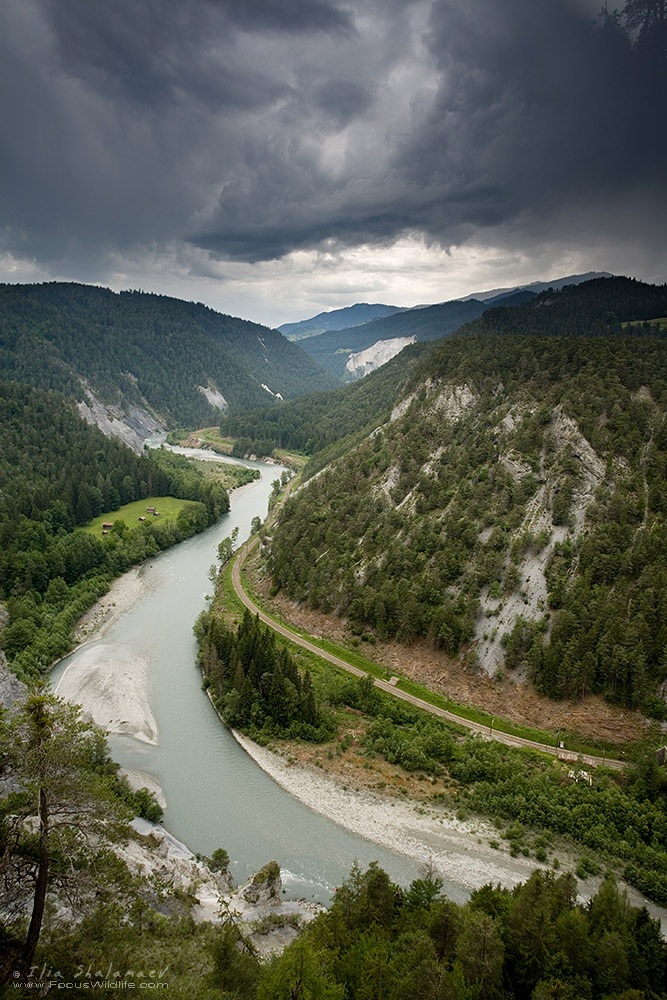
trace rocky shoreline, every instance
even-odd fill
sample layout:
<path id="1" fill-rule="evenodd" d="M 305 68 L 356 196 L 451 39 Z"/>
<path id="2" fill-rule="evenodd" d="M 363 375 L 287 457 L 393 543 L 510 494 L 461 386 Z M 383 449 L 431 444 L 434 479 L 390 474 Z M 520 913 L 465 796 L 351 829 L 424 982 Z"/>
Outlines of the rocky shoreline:
<path id="1" fill-rule="evenodd" d="M 332 777 L 313 768 L 293 764 L 281 755 L 261 746 L 242 734 L 234 731 L 235 739 L 263 770 L 286 790 L 310 808 L 364 838 L 417 860 L 448 882 L 455 882 L 470 892 L 489 882 L 511 888 L 526 880 L 534 870 L 546 867 L 536 859 L 522 856 L 512 857 L 505 846 L 492 847 L 491 843 L 498 843 L 498 829 L 480 816 L 461 821 L 448 807 L 433 804 L 427 806 L 362 789 L 352 789 Z M 649 901 L 633 886 L 623 885 L 632 906 L 645 907 L 653 918 L 660 920 L 663 936 L 667 937 L 667 910 Z M 592 898 L 600 887 L 601 877 L 589 877 L 578 881 L 578 895 L 583 902 Z M 578 859 L 567 851 L 559 851 L 562 871 L 574 870 Z"/>
<path id="2" fill-rule="evenodd" d="M 540 864 L 533 859 L 522 857 L 512 858 L 504 851 L 489 847 L 489 840 L 497 840 L 498 832 L 494 826 L 480 818 L 461 820 L 444 806 L 423 804 L 361 789 L 353 789 L 316 769 L 292 764 L 281 755 L 260 745 L 234 730 L 235 739 L 263 770 L 286 790 L 310 808 L 359 835 L 388 849 L 405 854 L 431 868 L 447 881 L 456 882 L 469 892 L 490 881 L 512 886 L 525 881 Z"/>
<path id="3" fill-rule="evenodd" d="M 279 865 L 272 860 L 237 888 L 233 887 L 231 875 L 226 871 L 213 871 L 161 826 L 138 818 L 131 822 L 135 835 L 116 851 L 132 872 L 150 882 L 157 876 L 172 886 L 170 897 L 179 894 L 182 900 L 187 900 L 190 915 L 196 923 L 220 923 L 233 918 L 260 956 L 265 957 L 282 951 L 297 935 L 300 926 L 313 919 L 322 908 L 307 900 L 284 900 Z M 171 904 L 168 896 L 161 905 L 168 913 Z"/>

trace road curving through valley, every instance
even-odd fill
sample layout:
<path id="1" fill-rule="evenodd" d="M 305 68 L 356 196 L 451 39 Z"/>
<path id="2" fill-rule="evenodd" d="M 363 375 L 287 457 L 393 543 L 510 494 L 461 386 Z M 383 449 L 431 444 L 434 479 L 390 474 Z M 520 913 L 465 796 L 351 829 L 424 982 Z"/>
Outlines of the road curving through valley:
<path id="1" fill-rule="evenodd" d="M 471 720 L 439 707 L 411 694 L 384 680 L 374 677 L 374 684 L 379 689 L 422 710 L 456 724 L 482 736 L 515 748 L 538 751 L 557 757 L 562 760 L 591 767 L 603 766 L 616 770 L 622 770 L 625 766 L 624 761 L 586 754 L 574 754 L 561 748 L 504 732 Z M 290 641 L 338 667 L 358 677 L 366 676 L 365 671 L 326 651 L 286 626 L 274 620 L 255 603 L 243 587 L 241 572 L 245 560 L 258 542 L 258 538 L 254 537 L 236 553 L 232 567 L 232 584 L 237 597 L 251 613 L 259 616 L 260 620 L 276 632 Z"/>

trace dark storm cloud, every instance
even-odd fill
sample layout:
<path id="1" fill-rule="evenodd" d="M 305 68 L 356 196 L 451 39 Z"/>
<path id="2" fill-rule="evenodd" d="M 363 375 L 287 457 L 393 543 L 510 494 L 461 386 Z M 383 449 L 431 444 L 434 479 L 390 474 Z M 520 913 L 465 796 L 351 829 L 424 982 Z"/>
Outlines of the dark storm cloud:
<path id="1" fill-rule="evenodd" d="M 282 87 L 268 91 L 266 67 L 253 64 L 242 66 L 234 57 L 234 47 L 239 31 L 259 35 L 266 33 L 297 35 L 326 32 L 335 35 L 352 30 L 349 15 L 319 0 L 213 0 L 103 0 L 91 4 L 90 0 L 49 0 L 44 8 L 54 35 L 62 71 L 80 78 L 93 88 L 112 97 L 123 96 L 156 111 L 164 111 L 164 105 L 183 96 L 192 101 L 202 100 L 222 108 L 229 106 L 245 110 L 256 108 L 280 93 Z"/>
<path id="2" fill-rule="evenodd" d="M 664 105 L 664 96 L 652 91 L 652 82 L 626 40 L 609 24 L 606 30 L 581 17 L 578 10 L 566 4 L 543 4 L 528 0 L 505 0 L 501 5 L 479 0 L 434 5 L 429 46 L 440 71 L 440 87 L 430 115 L 396 162 L 408 188 L 424 190 L 425 224 L 434 235 L 446 236 L 448 227 L 493 226 L 525 216 L 525 225 L 534 225 L 575 204 L 619 197 L 645 186 L 664 187 L 665 127 L 657 126 L 658 103 Z"/>
<path id="3" fill-rule="evenodd" d="M 223 9 L 230 20 L 247 30 L 266 29 L 297 33 L 319 31 L 327 32 L 334 31 L 346 32 L 352 29 L 352 20 L 348 12 L 321 0 L 241 0 L 208 0 L 215 6 Z"/>
<path id="4" fill-rule="evenodd" d="M 369 110 L 372 102 L 372 95 L 367 87 L 344 77 L 333 77 L 322 81 L 314 90 L 313 99 L 316 106 L 323 114 L 327 116 L 341 128 L 362 114 Z"/>
<path id="5" fill-rule="evenodd" d="M 232 2 L 228 0 L 95 0 L 44 0 L 9 0 L 0 10 L 0 86 L 3 94 L 0 223 L 5 249 L 46 262 L 68 257 L 95 271 L 95 258 L 139 244 L 148 245 L 180 237 L 188 219 L 218 193 L 232 174 L 243 173 L 242 149 L 255 130 L 268 132 L 260 116 L 291 94 L 290 71 L 278 60 L 295 38 L 332 40 L 352 31 L 349 14 L 319 0 Z"/>
<path id="6" fill-rule="evenodd" d="M 250 259 L 283 254 L 292 247 L 314 246 L 326 235 L 346 244 L 387 241 L 406 231 L 418 231 L 447 246 L 472 237 L 502 239 L 516 245 L 550 235 L 576 242 L 580 235 L 572 220 L 615 239 L 661 240 L 666 204 L 665 164 L 666 160 L 667 78 L 636 52 L 614 22 L 584 17 L 581 3 L 546 3 L 533 0 L 446 0 L 433 4 L 426 40 L 437 87 L 428 113 L 399 123 L 393 133 L 391 116 L 387 116 L 385 145 L 363 163 L 332 178 L 313 155 L 286 143 L 281 157 L 272 139 L 246 163 L 257 183 L 244 179 L 245 196 L 234 186 L 225 189 L 204 230 L 191 238 L 204 247 Z M 324 81 L 316 92 L 336 100 Z"/>
<path id="7" fill-rule="evenodd" d="M 471 238 L 521 247 L 553 234 L 577 242 L 572 220 L 615 239 L 664 239 L 667 85 L 650 58 L 640 57 L 614 25 L 584 18 L 584 0 L 386 0 L 243 0 L 5 0 L 0 9 L 0 86 L 5 97 L 1 123 L 0 233 L 6 250 L 42 261 L 70 260 L 91 277 L 108 250 L 123 253 L 185 240 L 219 257 L 251 261 L 280 257 L 291 250 L 332 244 L 388 243 L 404 233 L 419 233 L 446 246 Z"/>

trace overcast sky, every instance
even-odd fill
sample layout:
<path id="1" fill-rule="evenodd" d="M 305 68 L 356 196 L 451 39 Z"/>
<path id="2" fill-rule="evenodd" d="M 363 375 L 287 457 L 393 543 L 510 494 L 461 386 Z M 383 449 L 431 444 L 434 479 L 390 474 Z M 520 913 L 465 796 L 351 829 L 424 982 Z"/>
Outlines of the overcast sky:
<path id="1" fill-rule="evenodd" d="M 405 305 L 448 300 L 469 292 L 590 270 L 607 270 L 661 282 L 667 280 L 667 80 L 656 80 L 611 28 L 600 29 L 600 0 L 115 0 L 1 0 L 0 16 L 0 281 L 74 280 L 150 290 L 205 302 L 219 310 L 274 325 L 363 300 Z"/>

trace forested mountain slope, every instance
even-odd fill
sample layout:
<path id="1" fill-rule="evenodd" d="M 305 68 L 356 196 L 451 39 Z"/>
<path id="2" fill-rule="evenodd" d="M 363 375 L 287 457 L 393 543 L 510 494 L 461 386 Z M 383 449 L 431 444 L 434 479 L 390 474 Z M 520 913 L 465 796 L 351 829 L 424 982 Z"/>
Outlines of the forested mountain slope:
<path id="1" fill-rule="evenodd" d="M 158 452 L 139 457 L 117 440 L 111 440 L 79 418 L 73 403 L 55 392 L 46 392 L 18 383 L 0 382 L 0 600 L 5 601 L 9 620 L 0 635 L 0 647 L 5 650 L 14 670 L 25 678 L 40 672 L 70 648 L 72 626 L 89 605 L 108 588 L 110 580 L 144 559 L 212 524 L 230 507 L 227 493 L 218 483 L 203 479 L 181 456 Z M 158 520 L 130 530 L 123 521 L 103 539 L 74 529 L 103 513 L 144 497 L 169 495 L 194 502 L 183 507 L 176 520 Z"/>
<path id="2" fill-rule="evenodd" d="M 38 285 L 0 285 L 0 377 L 23 382 L 44 389 L 56 389 L 80 401 L 114 404 L 126 415 L 136 408 L 147 411 L 167 425 L 201 426 L 212 423 L 221 409 L 235 410 L 271 404 L 277 395 L 288 398 L 303 392 L 333 387 L 337 383 L 301 350 L 276 331 L 218 313 L 202 305 L 140 292 L 115 293 L 106 288 L 56 282 Z"/>
<path id="3" fill-rule="evenodd" d="M 408 642 L 422 635 L 451 655 L 462 655 L 493 673 L 504 667 L 529 673 L 541 690 L 554 696 L 580 697 L 592 690 L 632 706 L 646 706 L 667 674 L 667 342 L 649 337 L 467 337 L 448 340 L 415 366 L 407 392 L 384 424 L 288 500 L 272 541 L 269 561 L 275 587 L 316 607 L 346 616 L 353 625 Z"/>
<path id="4" fill-rule="evenodd" d="M 667 316 L 667 285 L 652 285 L 625 277 L 597 278 L 578 285 L 570 285 L 557 292 L 546 290 L 527 303 L 491 308 L 460 332 L 469 335 L 486 335 L 519 334 L 549 336 L 581 336 L 590 337 L 623 334 L 624 323 L 649 320 Z M 660 332 L 654 328 L 644 331 L 638 326 L 634 333 L 648 332 L 652 337 Z"/>

